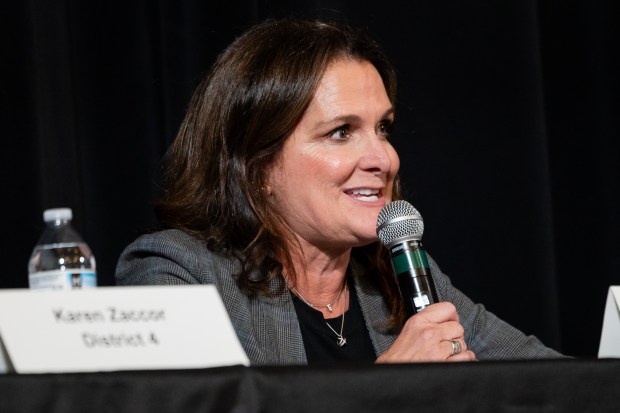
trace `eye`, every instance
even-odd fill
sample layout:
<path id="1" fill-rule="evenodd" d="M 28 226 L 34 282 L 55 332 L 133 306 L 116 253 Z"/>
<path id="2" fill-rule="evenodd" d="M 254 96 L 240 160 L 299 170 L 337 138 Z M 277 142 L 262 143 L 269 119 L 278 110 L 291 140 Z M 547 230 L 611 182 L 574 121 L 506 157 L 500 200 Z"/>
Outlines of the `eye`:
<path id="1" fill-rule="evenodd" d="M 389 138 L 393 131 L 393 122 L 389 120 L 384 120 L 386 121 L 383 121 L 379 124 L 377 129 L 377 133 L 385 137 L 386 139 Z"/>
<path id="2" fill-rule="evenodd" d="M 344 140 L 348 138 L 350 133 L 350 126 L 348 125 L 343 125 L 328 133 L 328 137 L 338 140 Z"/>

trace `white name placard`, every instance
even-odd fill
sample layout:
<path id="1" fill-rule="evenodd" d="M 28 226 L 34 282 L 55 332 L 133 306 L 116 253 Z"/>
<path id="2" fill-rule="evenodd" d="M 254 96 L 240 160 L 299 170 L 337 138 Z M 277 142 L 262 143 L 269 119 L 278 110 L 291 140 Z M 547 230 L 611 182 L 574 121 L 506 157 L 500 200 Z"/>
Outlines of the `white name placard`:
<path id="1" fill-rule="evenodd" d="M 620 358 L 620 286 L 611 286 L 609 289 L 607 301 L 605 310 L 598 357 L 601 358 Z"/>
<path id="2" fill-rule="evenodd" d="M 249 365 L 249 361 L 239 342 L 220 297 L 214 285 L 188 286 L 103 287 L 83 290 L 47 291 L 19 289 L 13 290 L 0 290 L 0 337 L 13 369 L 18 373 L 75 372 L 122 370 L 203 368 L 230 365 Z"/>

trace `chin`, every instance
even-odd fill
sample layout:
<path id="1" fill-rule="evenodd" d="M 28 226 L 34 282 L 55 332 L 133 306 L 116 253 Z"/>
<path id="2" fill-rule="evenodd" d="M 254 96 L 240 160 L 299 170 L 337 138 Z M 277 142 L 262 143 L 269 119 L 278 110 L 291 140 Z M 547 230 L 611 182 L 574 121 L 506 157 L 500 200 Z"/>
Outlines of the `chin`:
<path id="1" fill-rule="evenodd" d="M 357 240 L 358 240 L 357 244 L 359 244 L 356 246 L 362 246 L 370 244 L 379 240 L 378 239 L 374 225 L 371 231 L 365 231 L 362 233 L 358 233 Z"/>

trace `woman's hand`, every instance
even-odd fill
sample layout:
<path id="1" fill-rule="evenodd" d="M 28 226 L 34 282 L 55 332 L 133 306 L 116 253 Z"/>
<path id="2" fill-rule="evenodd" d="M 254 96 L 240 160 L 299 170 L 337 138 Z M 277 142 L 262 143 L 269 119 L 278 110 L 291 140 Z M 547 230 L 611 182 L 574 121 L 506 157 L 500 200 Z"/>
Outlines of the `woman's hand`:
<path id="1" fill-rule="evenodd" d="M 407 320 L 400 334 L 390 348 L 375 361 L 379 363 L 392 363 L 432 361 L 472 361 L 476 359 L 475 354 L 467 349 L 467 344 L 464 339 L 464 329 L 459 322 L 458 314 L 454 305 L 448 302 L 440 302 L 427 307 Z M 451 341 L 457 341 L 460 345 L 460 353 L 457 344 Z"/>

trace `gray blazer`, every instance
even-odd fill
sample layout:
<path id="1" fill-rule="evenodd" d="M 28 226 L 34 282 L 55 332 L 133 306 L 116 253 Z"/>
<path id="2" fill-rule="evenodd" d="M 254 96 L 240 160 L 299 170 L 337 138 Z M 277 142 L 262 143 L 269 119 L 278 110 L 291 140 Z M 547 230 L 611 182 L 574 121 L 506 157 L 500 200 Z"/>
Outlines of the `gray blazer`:
<path id="1" fill-rule="evenodd" d="M 240 291 L 233 277 L 240 270 L 240 264 L 236 259 L 211 252 L 202 242 L 179 230 L 167 230 L 140 237 L 127 247 L 120 257 L 116 271 L 117 285 L 149 285 L 214 284 L 221 296 L 239 339 L 252 365 L 290 365 L 307 363 L 303 342 L 291 294 L 282 294 L 275 297 L 249 297 Z M 495 359 L 555 358 L 562 355 L 544 346 L 535 336 L 527 336 L 489 312 L 480 304 L 475 304 L 460 291 L 453 287 L 448 277 L 442 273 L 435 262 L 430 259 L 431 269 L 440 301 L 451 301 L 456 307 L 465 330 L 465 340 L 480 360 Z M 390 316 L 380 293 L 354 275 L 355 287 L 370 336 L 377 356 L 384 353 L 392 344 L 397 336 L 381 326 Z M 274 281 L 272 287 L 276 288 L 281 281 Z"/>

